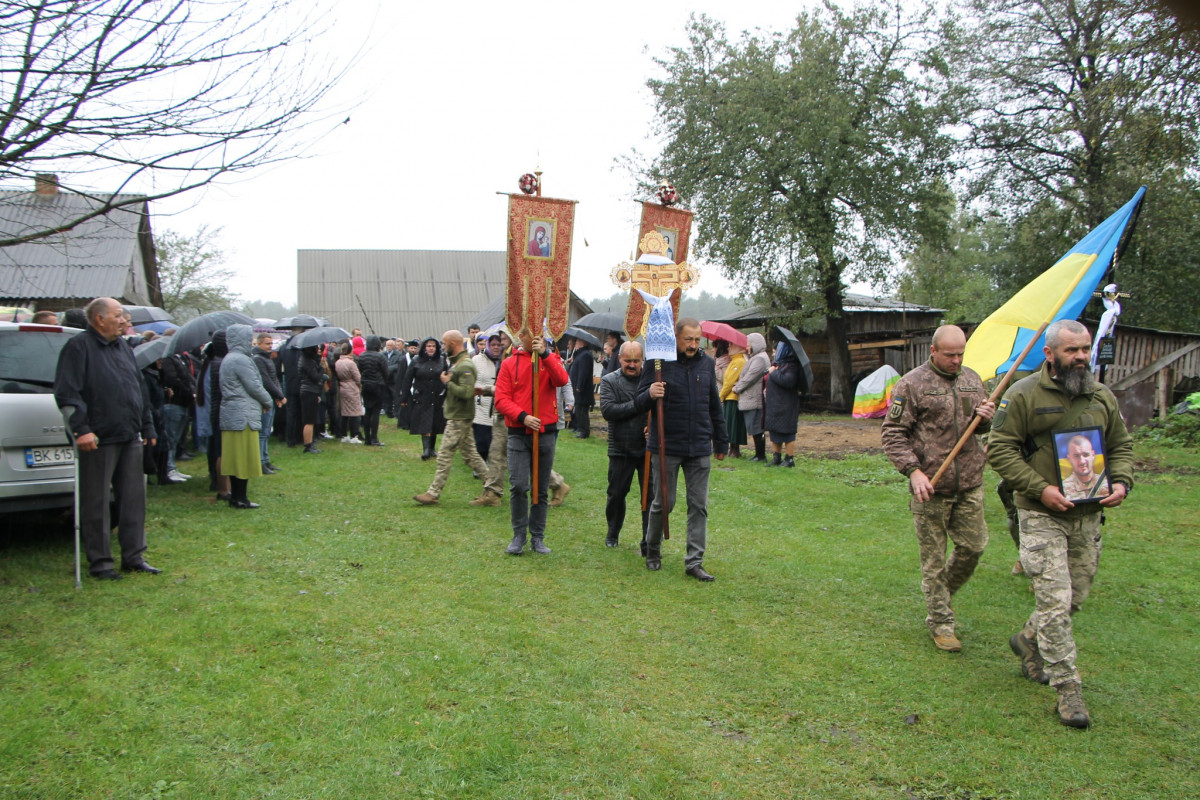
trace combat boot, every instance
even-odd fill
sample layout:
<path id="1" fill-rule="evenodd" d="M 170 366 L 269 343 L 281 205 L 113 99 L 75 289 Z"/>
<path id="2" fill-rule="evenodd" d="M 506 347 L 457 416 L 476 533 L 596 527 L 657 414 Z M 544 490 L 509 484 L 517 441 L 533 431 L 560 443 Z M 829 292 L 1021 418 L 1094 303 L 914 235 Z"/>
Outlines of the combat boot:
<path id="1" fill-rule="evenodd" d="M 520 555 L 525 545 L 526 539 L 525 534 L 516 534 L 506 549 L 506 553 L 513 555 Z"/>
<path id="2" fill-rule="evenodd" d="M 1022 630 L 1013 635 L 1010 640 L 1010 647 L 1015 655 L 1021 660 L 1022 673 L 1027 679 L 1044 685 L 1048 684 L 1049 680 L 1044 671 L 1044 661 L 1038 649 L 1036 641 L 1029 640 Z"/>
<path id="3" fill-rule="evenodd" d="M 531 540 L 531 550 L 536 553 L 544 555 L 551 553 L 551 549 L 545 545 L 542 536 L 533 536 Z"/>
<path id="4" fill-rule="evenodd" d="M 1064 725 L 1076 728 L 1084 729 L 1090 726 L 1090 718 L 1082 698 L 1081 685 L 1078 681 L 1072 681 L 1060 685 L 1056 687 L 1058 693 L 1057 708 L 1060 721 Z"/>
<path id="5" fill-rule="evenodd" d="M 765 466 L 770 467 L 778 467 L 782 465 L 782 454 L 778 452 L 773 454 L 773 459 Z"/>
<path id="6" fill-rule="evenodd" d="M 470 506 L 499 506 L 501 503 L 501 495 L 489 489 L 485 489 L 480 495 L 469 502 Z"/>

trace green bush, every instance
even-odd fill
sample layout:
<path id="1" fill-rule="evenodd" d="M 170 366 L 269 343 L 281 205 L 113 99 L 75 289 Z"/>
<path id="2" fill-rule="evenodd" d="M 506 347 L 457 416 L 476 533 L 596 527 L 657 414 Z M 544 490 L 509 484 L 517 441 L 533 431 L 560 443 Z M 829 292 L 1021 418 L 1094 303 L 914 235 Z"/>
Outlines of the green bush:
<path id="1" fill-rule="evenodd" d="M 1154 420 L 1138 430 L 1137 436 L 1140 440 L 1191 448 L 1200 447 L 1200 391 L 1188 396 L 1186 400 L 1189 409 L 1181 413 L 1175 413 L 1163 420 Z"/>

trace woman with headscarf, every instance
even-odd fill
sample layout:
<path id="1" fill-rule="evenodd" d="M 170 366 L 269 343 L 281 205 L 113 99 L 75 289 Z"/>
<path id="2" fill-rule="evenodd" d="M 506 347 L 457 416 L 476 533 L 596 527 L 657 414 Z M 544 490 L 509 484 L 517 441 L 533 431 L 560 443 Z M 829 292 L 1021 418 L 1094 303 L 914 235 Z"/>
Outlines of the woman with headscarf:
<path id="1" fill-rule="evenodd" d="M 250 325 L 236 324 L 228 327 L 226 333 L 228 352 L 220 366 L 219 379 L 221 394 L 220 425 L 222 446 L 221 474 L 228 477 L 231 485 L 230 506 L 237 509 L 252 509 L 260 507 L 248 500 L 248 480 L 262 475 L 259 434 L 264 412 L 270 409 L 273 401 L 262 380 L 261 374 L 251 355 L 253 331 Z"/>
<path id="2" fill-rule="evenodd" d="M 755 456 L 748 460 L 758 462 L 767 462 L 765 446 L 766 437 L 763 425 L 763 380 L 770 367 L 770 358 L 766 352 L 766 343 L 763 335 L 756 332 L 748 335 L 748 357 L 733 388 L 746 428 L 747 434 L 754 440 Z"/>
<path id="3" fill-rule="evenodd" d="M 402 389 L 402 404 L 409 408 L 410 434 L 422 436 L 422 460 L 428 460 L 436 456 L 436 438 L 445 428 L 442 405 L 445 386 L 440 377 L 443 372 L 448 370 L 448 365 L 442 354 L 440 342 L 435 337 L 428 337 L 423 341 L 417 357 L 408 367 Z"/>
<path id="4" fill-rule="evenodd" d="M 338 397 L 343 434 L 342 443 L 353 444 L 363 444 L 360 435 L 360 425 L 363 411 L 362 384 L 361 374 L 357 363 L 353 356 L 353 345 L 349 342 L 341 344 L 339 357 L 334 366 L 338 381 Z"/>
<path id="5" fill-rule="evenodd" d="M 217 491 L 216 500 L 229 500 L 231 496 L 228 478 L 221 473 L 222 441 L 220 423 L 221 389 L 219 382 L 219 369 L 228 351 L 225 330 L 216 332 L 206 350 L 205 357 L 197 384 L 198 403 L 207 409 L 210 434 L 207 449 L 207 457 L 210 479 L 210 491 Z"/>
<path id="6" fill-rule="evenodd" d="M 730 360 L 722 377 L 719 395 L 723 405 L 723 411 L 730 442 L 729 457 L 741 458 L 740 447 L 746 440 L 746 426 L 739 407 L 739 397 L 734 388 L 745 362 L 745 350 L 738 344 L 730 343 L 728 352 Z"/>
<path id="7" fill-rule="evenodd" d="M 363 419 L 363 437 L 365 444 L 372 446 L 384 446 L 378 437 L 380 413 L 389 397 L 388 383 L 389 365 L 387 358 L 381 351 L 382 341 L 379 336 L 371 335 L 365 338 L 365 351 L 357 358 L 357 364 L 361 378 L 362 400 L 365 413 Z"/>
<path id="8" fill-rule="evenodd" d="M 798 429 L 800 370 L 798 358 L 786 342 L 780 342 L 777 348 L 774 362 L 769 370 L 765 398 L 765 418 L 764 425 L 769 434 L 773 451 L 773 460 L 766 466 L 771 467 L 781 466 L 794 467 L 794 451 L 796 435 Z M 786 448 L 786 458 L 781 461 L 781 452 Z"/>

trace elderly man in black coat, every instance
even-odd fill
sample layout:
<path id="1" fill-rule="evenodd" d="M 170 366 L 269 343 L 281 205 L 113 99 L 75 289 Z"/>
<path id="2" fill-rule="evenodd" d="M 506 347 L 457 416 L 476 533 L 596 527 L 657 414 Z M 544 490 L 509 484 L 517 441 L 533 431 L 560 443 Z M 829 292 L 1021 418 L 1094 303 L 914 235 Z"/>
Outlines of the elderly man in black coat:
<path id="1" fill-rule="evenodd" d="M 123 577 L 115 569 L 110 544 L 112 526 L 109 503 L 110 486 L 115 499 L 122 569 L 153 574 L 161 572 L 144 561 L 146 493 L 143 472 L 143 446 L 157 443 L 146 387 L 130 346 L 120 335 L 125 328 L 123 307 L 113 298 L 96 298 L 85 309 L 89 328 L 69 340 L 60 353 L 55 380 L 55 399 L 60 408 L 71 407 L 70 428 L 79 457 L 78 471 L 80 530 L 92 577 L 114 581 Z"/>

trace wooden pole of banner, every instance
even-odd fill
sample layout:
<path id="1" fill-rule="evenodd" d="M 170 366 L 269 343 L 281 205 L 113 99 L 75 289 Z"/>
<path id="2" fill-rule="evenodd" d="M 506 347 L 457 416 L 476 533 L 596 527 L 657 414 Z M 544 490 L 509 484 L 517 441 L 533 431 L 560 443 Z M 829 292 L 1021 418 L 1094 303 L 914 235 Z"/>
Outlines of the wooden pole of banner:
<path id="1" fill-rule="evenodd" d="M 642 511 L 646 511 L 649 505 L 648 494 L 650 486 L 651 460 L 652 456 L 648 447 L 644 455 L 644 465 L 641 490 L 642 490 L 641 505 Z M 646 425 L 647 433 L 653 416 L 648 412 Z"/>
<path id="2" fill-rule="evenodd" d="M 540 432 L 540 428 L 533 431 L 532 438 L 531 485 L 531 504 L 536 505 L 538 501 L 539 450 Z M 532 385 L 532 415 L 539 418 L 539 394 L 538 390 L 539 370 L 539 354 L 535 348 L 531 356 Z"/>
<path id="3" fill-rule="evenodd" d="M 657 398 L 656 407 L 657 431 L 659 447 L 659 458 L 660 480 L 658 489 L 661 493 L 662 523 L 663 539 L 669 539 L 669 516 L 667 486 L 667 475 L 665 447 L 665 438 L 663 412 L 663 398 Z M 655 359 L 655 382 L 662 383 L 662 359 Z"/>
<path id="4" fill-rule="evenodd" d="M 1027 344 L 1021 353 L 987 399 L 993 403 L 1002 396 L 1013 376 L 1044 332 L 1050 323 L 1044 322 Z M 943 464 L 937 470 L 931 480 L 931 485 L 935 487 L 945 472 L 961 450 L 980 422 L 980 418 L 976 415 L 972 419 Z"/>

